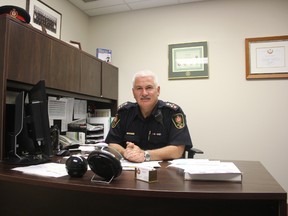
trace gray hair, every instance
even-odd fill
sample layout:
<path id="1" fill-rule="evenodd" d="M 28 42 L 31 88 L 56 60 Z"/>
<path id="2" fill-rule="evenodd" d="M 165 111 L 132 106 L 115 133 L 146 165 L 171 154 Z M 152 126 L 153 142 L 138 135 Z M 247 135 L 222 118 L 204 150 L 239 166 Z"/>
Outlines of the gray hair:
<path id="1" fill-rule="evenodd" d="M 135 80 L 139 77 L 152 77 L 154 81 L 155 86 L 158 87 L 158 78 L 156 74 L 149 70 L 141 70 L 143 71 L 136 72 L 133 77 L 132 81 L 132 85 L 134 88 Z"/>

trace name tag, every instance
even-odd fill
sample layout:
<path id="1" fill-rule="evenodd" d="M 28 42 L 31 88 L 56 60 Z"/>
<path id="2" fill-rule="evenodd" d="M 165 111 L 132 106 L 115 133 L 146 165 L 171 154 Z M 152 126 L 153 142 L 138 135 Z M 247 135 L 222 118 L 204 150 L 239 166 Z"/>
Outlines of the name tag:
<path id="1" fill-rule="evenodd" d="M 153 133 L 152 131 L 151 135 L 156 136 L 161 136 L 163 134 L 159 133 Z"/>

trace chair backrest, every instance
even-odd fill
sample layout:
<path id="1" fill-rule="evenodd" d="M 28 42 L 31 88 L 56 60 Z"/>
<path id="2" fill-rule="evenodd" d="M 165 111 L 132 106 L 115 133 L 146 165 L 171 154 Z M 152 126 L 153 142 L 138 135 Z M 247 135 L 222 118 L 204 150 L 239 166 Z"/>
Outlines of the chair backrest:
<path id="1" fill-rule="evenodd" d="M 201 150 L 196 148 L 191 147 L 193 148 L 185 150 L 182 156 L 182 158 L 194 158 L 194 155 L 197 154 L 201 154 L 205 153 Z"/>

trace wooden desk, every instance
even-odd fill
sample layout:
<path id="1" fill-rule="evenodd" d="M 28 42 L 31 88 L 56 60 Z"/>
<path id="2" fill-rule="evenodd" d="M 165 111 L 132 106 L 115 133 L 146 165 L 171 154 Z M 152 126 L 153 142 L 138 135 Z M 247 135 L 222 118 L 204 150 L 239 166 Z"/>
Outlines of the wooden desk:
<path id="1" fill-rule="evenodd" d="M 205 182 L 183 181 L 183 175 L 174 169 L 166 168 L 167 162 L 162 162 L 162 167 L 158 169 L 158 182 L 154 183 L 150 183 L 134 180 L 134 172 L 130 171 L 123 171 L 121 175 L 115 179 L 108 185 L 89 182 L 93 174 L 90 170 L 85 174 L 83 178 L 71 178 L 67 176 L 59 178 L 49 178 L 27 175 L 9 169 L 12 167 L 0 163 L 0 193 L 1 199 L 0 210 L 0 214 L 4 216 L 9 215 L 34 215 L 38 213 L 40 215 L 84 215 L 117 215 L 183 215 L 208 215 L 231 216 L 246 215 L 261 216 L 286 215 L 287 201 L 287 194 L 283 189 L 259 162 L 243 161 L 235 161 L 235 163 L 244 174 L 242 183 L 224 182 Z"/>

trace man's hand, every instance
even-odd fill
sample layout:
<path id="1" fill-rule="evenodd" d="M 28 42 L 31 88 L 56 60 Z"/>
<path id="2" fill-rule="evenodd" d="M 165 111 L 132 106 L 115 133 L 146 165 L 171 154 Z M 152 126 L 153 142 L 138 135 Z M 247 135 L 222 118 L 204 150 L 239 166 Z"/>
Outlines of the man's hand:
<path id="1" fill-rule="evenodd" d="M 143 162 L 145 161 L 144 152 L 143 150 L 138 147 L 138 146 L 131 142 L 127 142 L 126 145 L 127 143 L 126 149 L 124 151 L 123 155 L 125 158 L 126 159 L 132 162 L 139 162 L 137 163 Z"/>

